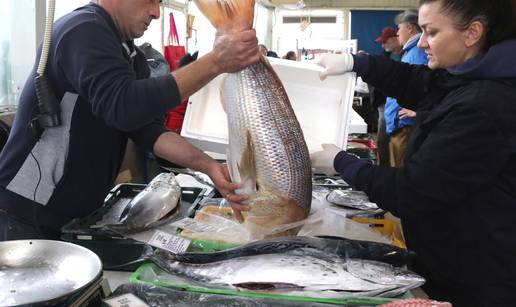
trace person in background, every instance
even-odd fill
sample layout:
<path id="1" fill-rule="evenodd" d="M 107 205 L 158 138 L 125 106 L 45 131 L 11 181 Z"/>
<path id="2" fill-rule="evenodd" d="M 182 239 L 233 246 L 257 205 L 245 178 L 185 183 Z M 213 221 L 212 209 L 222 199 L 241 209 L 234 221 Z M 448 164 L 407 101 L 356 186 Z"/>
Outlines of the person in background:
<path id="1" fill-rule="evenodd" d="M 259 51 L 260 53 L 265 56 L 267 55 L 268 49 L 265 45 L 261 44 L 258 45 Z"/>
<path id="2" fill-rule="evenodd" d="M 266 56 L 269 57 L 279 58 L 278 54 L 274 51 L 269 50 L 269 52 L 268 50 Z"/>
<path id="3" fill-rule="evenodd" d="M 359 190 L 365 191 L 372 202 L 401 218 L 407 246 L 417 254 L 412 269 L 427 279 L 423 289 L 433 299 L 450 301 L 454 307 L 499 306 L 513 306 L 516 289 L 516 222 L 516 120 L 516 35 L 514 1 L 506 0 L 422 0 L 419 10 L 419 24 L 423 30 L 418 44 L 428 56 L 428 65 L 413 65 L 393 61 L 381 56 L 361 56 L 327 54 L 319 62 L 325 69 L 321 76 L 354 71 L 366 81 L 398 100 L 401 106 L 417 111 L 417 124 L 408 142 L 404 168 L 387 168 L 369 164 L 333 146 L 311 155 L 312 167 L 319 171 L 338 172 L 344 180 Z"/>
<path id="4" fill-rule="evenodd" d="M 389 136 L 386 131 L 386 126 L 384 110 L 387 97 L 380 91 L 370 85 L 370 96 L 372 106 L 376 108 L 378 112 L 377 139 L 378 153 L 379 165 L 388 166 L 390 165 L 389 142 Z M 402 46 L 399 42 L 396 30 L 391 27 L 385 27 L 382 31 L 379 37 L 374 41 L 381 45 L 386 56 L 395 61 L 400 61 L 403 50 Z"/>
<path id="5" fill-rule="evenodd" d="M 386 56 L 396 61 L 400 61 L 402 54 L 403 50 L 401 45 L 398 39 L 397 30 L 392 27 L 386 27 L 382 29 L 380 36 L 375 39 L 376 43 L 380 44 L 384 51 Z"/>
<path id="6" fill-rule="evenodd" d="M 38 106 L 34 82 L 36 70 L 31 73 L 22 92 L 15 120 L 8 140 L 0 156 L 0 240 L 27 239 L 58 239 L 60 234 L 60 228 L 74 218 L 84 217 L 102 205 L 117 176 L 128 139 L 132 139 L 139 147 L 177 164 L 200 171 L 209 175 L 217 188 L 230 202 L 240 202 L 246 197 L 234 195 L 237 184 L 231 183 L 227 168 L 191 145 L 177 134 L 166 130 L 163 123 L 164 114 L 218 75 L 225 72 L 235 72 L 258 61 L 260 56 L 255 30 L 245 30 L 230 34 L 216 35 L 213 50 L 193 63 L 163 77 L 149 78 L 149 68 L 143 55 L 134 45 L 134 39 L 142 36 L 152 21 L 160 16 L 160 0 L 97 0 L 73 11 L 55 22 L 48 63 L 45 73 L 59 102 L 62 122 L 59 126 L 41 129 L 37 126 Z M 39 60 L 39 50 L 35 67 Z"/>
<path id="7" fill-rule="evenodd" d="M 293 51 L 288 51 L 284 57 L 282 58 L 284 59 L 296 61 L 297 59 L 296 53 Z"/>
<path id="8" fill-rule="evenodd" d="M 414 127 L 416 113 L 409 109 L 400 107 L 395 98 L 388 97 L 386 101 L 384 112 L 386 127 L 386 131 L 389 136 L 389 146 L 390 164 L 394 167 L 403 167 L 408 138 Z M 408 10 L 396 16 L 396 22 L 398 25 L 398 40 L 403 50 L 402 62 L 412 64 L 427 64 L 428 60 L 427 56 L 423 50 L 417 46 L 422 31 L 418 23 L 418 11 Z"/>

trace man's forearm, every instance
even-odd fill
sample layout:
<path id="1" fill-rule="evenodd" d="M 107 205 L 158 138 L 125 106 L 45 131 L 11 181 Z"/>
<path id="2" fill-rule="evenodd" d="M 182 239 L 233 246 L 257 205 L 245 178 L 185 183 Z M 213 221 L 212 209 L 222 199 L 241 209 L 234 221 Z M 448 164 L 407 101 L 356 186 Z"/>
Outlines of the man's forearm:
<path id="1" fill-rule="evenodd" d="M 177 134 L 172 132 L 165 132 L 159 136 L 154 145 L 154 153 L 159 157 L 179 165 L 205 173 L 209 173 L 209 169 L 215 165 L 216 161 L 189 143 L 183 138 Z"/>
<path id="2" fill-rule="evenodd" d="M 172 73 L 178 87 L 182 100 L 196 92 L 218 75 L 220 71 L 217 67 L 213 53 L 209 53 L 186 66 L 183 67 L 177 70 Z"/>

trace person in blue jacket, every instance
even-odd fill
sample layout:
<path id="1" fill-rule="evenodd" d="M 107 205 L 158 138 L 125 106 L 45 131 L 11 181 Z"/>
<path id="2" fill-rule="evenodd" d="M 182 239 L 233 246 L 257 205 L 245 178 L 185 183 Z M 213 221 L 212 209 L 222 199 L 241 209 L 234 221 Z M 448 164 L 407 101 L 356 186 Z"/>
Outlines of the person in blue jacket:
<path id="1" fill-rule="evenodd" d="M 387 95 L 397 98 L 399 105 L 417 111 L 417 123 L 409 139 L 403 168 L 382 167 L 370 164 L 332 146 L 325 146 L 325 150 L 312 155 L 312 167 L 319 171 L 338 172 L 346 182 L 367 193 L 371 201 L 400 217 L 408 247 L 416 252 L 417 256 L 412 268 L 427 279 L 423 288 L 431 298 L 453 302 L 453 306 L 513 306 L 516 289 L 516 87 L 516 18 L 514 0 L 422 0 L 419 10 L 419 25 L 424 29 L 418 45 L 428 54 L 428 66 L 395 62 L 383 57 L 343 54 L 331 54 L 321 57 L 320 64 L 326 68 L 324 75 L 354 71 L 367 82 L 383 90 Z"/>
<path id="2" fill-rule="evenodd" d="M 163 115 L 180 103 L 183 97 L 187 97 L 221 73 L 237 71 L 259 60 L 258 44 L 255 31 L 250 29 L 230 34 L 218 33 L 213 50 L 193 63 L 165 76 L 149 78 L 149 70 L 144 55 L 134 45 L 134 39 L 142 36 L 153 19 L 160 18 L 160 0 L 97 0 L 56 20 L 45 73 L 60 104 L 61 126 L 45 128 L 39 135 L 31 129 L 37 122 L 39 108 L 34 84 L 35 68 L 31 73 L 22 91 L 16 117 L 8 140 L 0 156 L 0 240 L 47 238 L 54 239 L 59 237 L 61 227 L 74 218 L 86 216 L 102 205 L 118 174 L 128 139 L 132 139 L 140 148 L 152 152 L 157 156 L 183 166 L 195 169 L 209 175 L 220 192 L 230 201 L 240 202 L 244 197 L 235 195 L 233 190 L 239 187 L 231 182 L 227 168 L 191 145 L 178 135 L 164 128 Z M 37 51 L 36 68 L 41 51 Z"/>
<path id="3" fill-rule="evenodd" d="M 396 99 L 388 96 L 384 109 L 384 113 L 386 125 L 386 130 L 389 136 L 389 149 L 390 165 L 393 167 L 403 167 L 403 162 L 408 138 L 413 129 L 416 115 L 414 111 L 406 108 L 401 108 Z M 398 26 L 398 41 L 403 47 L 403 54 L 401 60 L 402 62 L 412 64 L 427 64 L 428 60 L 424 50 L 418 47 L 417 44 L 421 36 L 422 31 L 418 23 L 418 12 L 413 10 L 408 10 L 399 14 L 396 18 L 396 22 Z"/>

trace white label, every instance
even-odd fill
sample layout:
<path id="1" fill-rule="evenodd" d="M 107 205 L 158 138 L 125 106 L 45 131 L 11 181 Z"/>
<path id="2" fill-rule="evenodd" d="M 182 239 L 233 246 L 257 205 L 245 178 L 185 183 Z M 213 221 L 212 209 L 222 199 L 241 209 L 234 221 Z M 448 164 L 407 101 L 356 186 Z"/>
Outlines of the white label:
<path id="1" fill-rule="evenodd" d="M 104 301 L 106 303 L 110 306 L 115 307 L 149 307 L 149 306 L 137 297 L 134 295 L 130 293 L 108 299 Z"/>
<path id="2" fill-rule="evenodd" d="M 156 230 L 148 242 L 150 245 L 169 251 L 173 253 L 181 253 L 186 251 L 191 242 L 191 241 L 181 237 L 173 235 L 167 233 L 162 231 Z"/>
<path id="3" fill-rule="evenodd" d="M 172 225 L 177 227 L 180 228 L 185 229 L 191 232 L 199 233 L 206 232 L 217 232 L 217 228 L 209 224 L 198 221 L 191 218 L 185 218 L 180 220 L 179 220 L 172 223 Z"/>

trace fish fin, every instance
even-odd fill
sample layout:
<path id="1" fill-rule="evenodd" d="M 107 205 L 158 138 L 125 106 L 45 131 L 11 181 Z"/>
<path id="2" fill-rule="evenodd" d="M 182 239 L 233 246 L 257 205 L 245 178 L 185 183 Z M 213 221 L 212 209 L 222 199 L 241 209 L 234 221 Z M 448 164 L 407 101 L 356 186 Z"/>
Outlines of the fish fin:
<path id="1" fill-rule="evenodd" d="M 227 114 L 227 110 L 226 105 L 224 98 L 224 86 L 227 78 L 227 74 L 225 74 L 222 76 L 222 80 L 221 85 L 219 89 L 220 101 L 223 109 L 226 114 Z"/>
<path id="2" fill-rule="evenodd" d="M 257 179 L 256 170 L 254 152 L 254 147 L 252 141 L 251 135 L 248 130 L 246 133 L 246 145 L 240 159 L 240 161 L 237 165 L 238 172 L 241 179 L 241 187 L 239 190 L 241 194 L 245 194 L 250 195 L 255 193 L 258 189 L 257 184 L 256 177 Z"/>
<path id="3" fill-rule="evenodd" d="M 254 12 L 255 0 L 194 0 L 194 2 L 203 14 L 209 19 L 212 24 L 218 31 L 223 33 L 239 31 L 243 29 L 248 29 L 252 28 L 254 17 Z"/>
<path id="4" fill-rule="evenodd" d="M 226 151 L 226 160 L 228 165 L 228 169 L 230 174 L 231 181 L 235 183 L 240 183 L 241 179 L 238 170 L 238 162 L 232 158 L 232 156 L 230 153 L 229 146 Z"/>

